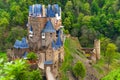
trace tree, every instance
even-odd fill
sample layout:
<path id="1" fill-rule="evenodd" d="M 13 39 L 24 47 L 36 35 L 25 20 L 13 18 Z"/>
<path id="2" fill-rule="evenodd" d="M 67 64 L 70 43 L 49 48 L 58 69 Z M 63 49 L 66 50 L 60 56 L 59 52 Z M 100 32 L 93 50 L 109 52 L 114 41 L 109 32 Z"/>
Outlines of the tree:
<path id="1" fill-rule="evenodd" d="M 69 30 L 69 32 L 72 26 L 72 24 L 70 18 L 71 17 L 66 17 L 68 18 L 65 18 L 63 23 L 65 27 L 65 29 Z"/>
<path id="2" fill-rule="evenodd" d="M 79 15 L 81 7 L 83 6 L 83 2 L 82 4 L 81 0 L 73 0 L 73 6 L 75 10 L 75 14 L 77 14 L 77 17 Z"/>
<path id="3" fill-rule="evenodd" d="M 109 66 L 112 62 L 114 58 L 114 56 L 116 52 L 117 48 L 115 44 L 111 43 L 110 42 L 107 46 L 106 50 L 106 54 L 105 58 L 108 65 L 108 68 L 109 70 Z"/>
<path id="4" fill-rule="evenodd" d="M 33 70 L 30 74 L 31 78 L 30 76 L 30 80 L 42 80 L 42 78 L 40 70 Z"/>
<path id="5" fill-rule="evenodd" d="M 74 75 L 78 78 L 78 80 L 80 79 L 79 78 L 80 76 L 83 80 L 84 76 L 85 78 L 86 72 L 84 65 L 79 61 L 74 65 L 73 70 Z"/>
<path id="6" fill-rule="evenodd" d="M 103 37 L 100 39 L 101 43 L 101 52 L 103 56 L 106 56 L 105 51 L 106 53 L 107 47 L 106 47 L 111 41 L 109 38 Z"/>
<path id="7" fill-rule="evenodd" d="M 97 33 L 94 28 L 89 28 L 86 26 L 82 26 L 81 29 L 81 36 L 79 38 L 80 41 L 82 46 L 85 47 L 93 47 L 93 42 L 97 37 Z"/>
<path id="8" fill-rule="evenodd" d="M 109 73 L 107 74 L 109 75 L 107 75 L 100 80 L 119 80 L 120 78 L 120 68 L 119 68 L 115 70 L 114 70 Z"/>
<path id="9" fill-rule="evenodd" d="M 3 61 L 4 60 L 0 59 L 0 69 L 1 67 L 0 74 L 0 80 L 42 80 L 42 78 L 40 70 L 31 70 L 29 66 L 25 60 L 22 60 L 22 59 L 9 62 L 3 63 Z"/>
<path id="10" fill-rule="evenodd" d="M 68 11 L 72 12 L 73 8 L 73 5 L 71 1 L 67 1 L 66 5 L 65 6 L 65 12 L 69 12 Z"/>
<path id="11" fill-rule="evenodd" d="M 89 3 L 85 3 L 82 8 L 84 13 L 84 14 L 89 15 L 90 13 L 90 7 Z"/>
<path id="12" fill-rule="evenodd" d="M 94 15 L 98 14 L 99 10 L 99 7 L 96 1 L 97 0 L 93 0 L 92 4 L 91 5 L 91 13 Z"/>
<path id="13" fill-rule="evenodd" d="M 120 51 L 120 36 L 118 36 L 115 42 L 115 43 L 117 46 L 118 48 L 119 53 Z"/>
<path id="14" fill-rule="evenodd" d="M 13 27 L 9 33 L 9 34 L 6 41 L 9 43 L 15 44 L 14 43 L 16 39 L 21 39 L 21 38 L 26 36 L 27 35 L 27 31 L 20 27 Z"/>

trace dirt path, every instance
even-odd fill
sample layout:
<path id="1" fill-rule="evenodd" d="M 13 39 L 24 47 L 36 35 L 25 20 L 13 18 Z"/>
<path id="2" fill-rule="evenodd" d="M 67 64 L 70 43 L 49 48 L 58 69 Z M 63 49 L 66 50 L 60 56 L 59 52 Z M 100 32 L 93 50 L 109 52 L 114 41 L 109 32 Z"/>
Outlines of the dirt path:
<path id="1" fill-rule="evenodd" d="M 52 73 L 49 66 L 48 68 L 47 66 L 46 70 L 46 74 L 47 80 L 55 80 L 55 78 L 54 78 Z"/>
<path id="2" fill-rule="evenodd" d="M 44 53 L 40 53 L 39 56 L 39 63 L 38 64 L 39 68 L 44 69 L 44 67 L 45 55 Z"/>

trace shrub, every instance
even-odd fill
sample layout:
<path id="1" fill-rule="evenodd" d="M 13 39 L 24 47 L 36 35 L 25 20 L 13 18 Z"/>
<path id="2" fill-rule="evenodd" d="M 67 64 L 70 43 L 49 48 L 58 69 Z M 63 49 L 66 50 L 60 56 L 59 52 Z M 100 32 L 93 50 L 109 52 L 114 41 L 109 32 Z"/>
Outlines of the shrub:
<path id="1" fill-rule="evenodd" d="M 42 80 L 42 78 L 40 70 L 33 70 L 30 75 L 30 80 Z"/>
<path id="2" fill-rule="evenodd" d="M 79 78 L 79 77 L 84 78 L 86 74 L 86 71 L 84 65 L 79 61 L 74 65 L 73 70 L 73 72 L 76 77 Z"/>
<path id="3" fill-rule="evenodd" d="M 32 60 L 36 60 L 37 59 L 37 55 L 35 53 L 31 52 L 27 55 L 27 59 Z"/>
<path id="4" fill-rule="evenodd" d="M 42 76 L 40 72 L 40 70 L 31 70 L 30 67 L 25 60 L 20 60 L 22 59 L 13 61 L 9 62 L 6 62 L 6 63 L 2 60 L 4 59 L 0 59 L 0 80 L 42 80 L 42 77 L 40 76 Z"/>

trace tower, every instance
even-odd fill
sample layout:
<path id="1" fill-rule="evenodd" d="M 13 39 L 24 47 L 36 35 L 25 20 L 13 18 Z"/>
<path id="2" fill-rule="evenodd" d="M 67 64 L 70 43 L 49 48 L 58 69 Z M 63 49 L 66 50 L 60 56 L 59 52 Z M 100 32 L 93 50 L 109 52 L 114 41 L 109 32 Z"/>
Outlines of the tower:
<path id="1" fill-rule="evenodd" d="M 48 5 L 46 9 L 45 6 L 40 4 L 36 4 L 29 7 L 28 27 L 29 36 L 28 34 L 28 36 L 29 48 L 35 51 L 35 50 L 39 50 L 43 48 L 41 47 L 47 47 L 50 43 L 51 45 L 52 40 L 55 40 L 56 42 L 57 36 L 56 38 L 57 33 L 56 35 L 57 29 L 58 31 L 61 27 L 61 8 L 57 5 L 59 4 L 49 5 Z"/>

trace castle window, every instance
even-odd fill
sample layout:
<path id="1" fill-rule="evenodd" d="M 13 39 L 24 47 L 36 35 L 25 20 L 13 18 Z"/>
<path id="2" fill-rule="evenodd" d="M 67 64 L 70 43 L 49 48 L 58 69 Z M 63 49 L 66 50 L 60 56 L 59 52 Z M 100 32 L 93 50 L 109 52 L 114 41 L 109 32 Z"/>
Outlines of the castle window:
<path id="1" fill-rule="evenodd" d="M 50 33 L 50 37 L 52 37 L 52 33 Z"/>
<path id="2" fill-rule="evenodd" d="M 45 39 L 45 33 L 42 33 L 42 39 Z"/>
<path id="3" fill-rule="evenodd" d="M 58 31 L 56 31 L 56 37 L 58 37 Z"/>
<path id="4" fill-rule="evenodd" d="M 34 36 L 31 34 L 29 34 L 29 37 L 32 38 Z"/>

